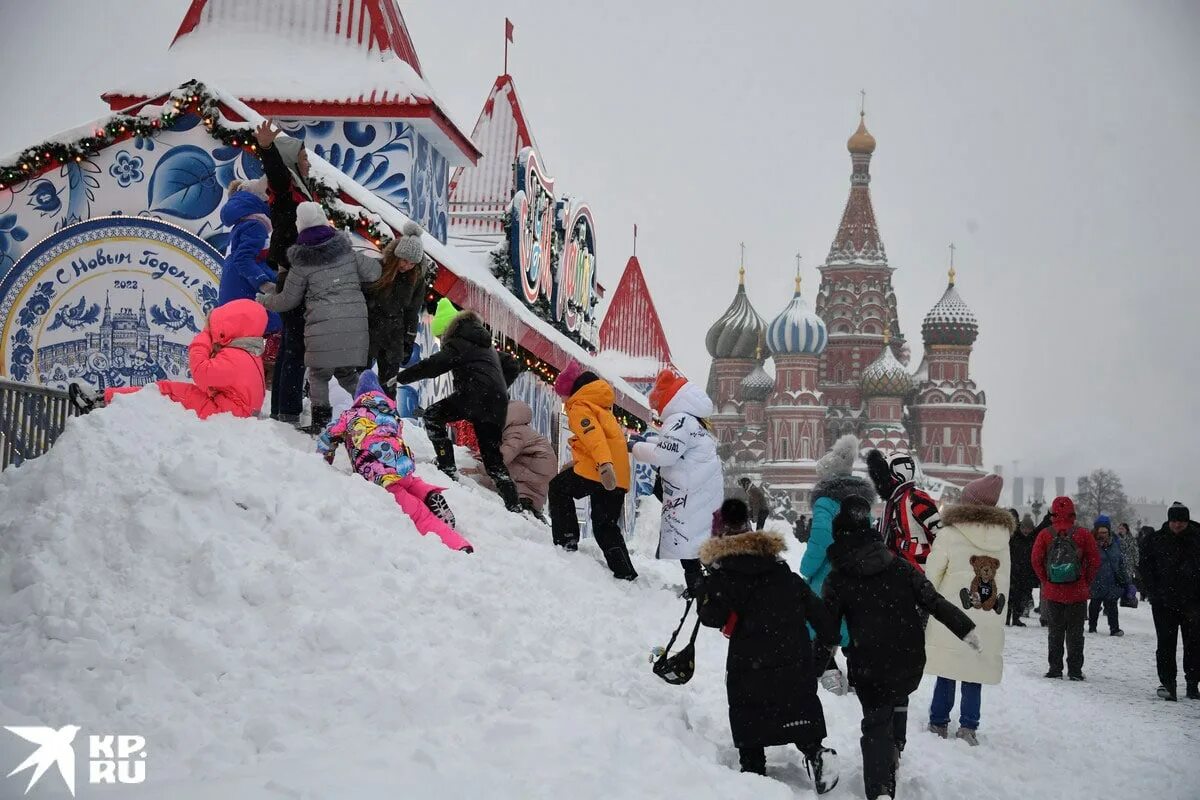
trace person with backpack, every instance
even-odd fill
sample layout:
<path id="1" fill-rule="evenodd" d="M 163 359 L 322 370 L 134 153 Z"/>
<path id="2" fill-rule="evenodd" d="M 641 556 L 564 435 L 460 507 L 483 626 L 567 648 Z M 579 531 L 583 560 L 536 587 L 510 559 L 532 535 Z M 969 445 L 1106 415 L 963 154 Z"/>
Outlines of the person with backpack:
<path id="1" fill-rule="evenodd" d="M 812 626 L 826 645 L 836 643 L 839 634 L 823 603 L 781 557 L 787 545 L 781 534 L 749 531 L 750 512 L 744 500 L 726 499 L 715 513 L 709 515 L 712 534 L 699 548 L 699 558 L 709 572 L 696 583 L 701 624 L 722 630 L 729 639 L 726 674 L 730 727 L 742 772 L 766 775 L 765 747 L 792 744 L 800 750 L 819 795 L 832 790 L 838 781 L 836 752 L 823 745 L 826 729 L 813 663 L 813 648 L 806 623 Z"/>
<path id="2" fill-rule="evenodd" d="M 937 506 L 928 494 L 916 486 L 916 462 L 910 453 L 894 452 L 886 456 L 879 449 L 872 449 L 866 456 L 868 473 L 880 497 L 885 503 L 879 529 L 888 548 L 921 570 L 932 547 L 941 523 Z"/>
<path id="3" fill-rule="evenodd" d="M 824 599 L 835 624 L 846 621 L 851 644 L 846 651 L 850 679 L 863 710 L 861 746 L 866 797 L 870 800 L 895 798 L 897 769 L 905 746 L 909 695 L 919 686 L 926 662 L 924 620 L 929 614 L 977 653 L 983 646 L 974 632 L 975 623 L 961 610 L 942 597 L 920 570 L 905 558 L 892 553 L 879 539 L 872 524 L 870 503 L 859 496 L 846 497 L 833 524 L 834 540 L 828 551 L 833 568 L 824 585 Z"/>
<path id="4" fill-rule="evenodd" d="M 1099 570 L 1100 556 L 1095 539 L 1089 530 L 1077 526 L 1075 506 L 1070 497 L 1058 496 L 1051 504 L 1051 525 L 1042 531 L 1035 542 L 1031 559 L 1032 566 L 1040 582 L 1048 625 L 1048 678 L 1062 678 L 1064 643 L 1067 653 L 1066 661 L 1068 677 L 1073 681 L 1086 680 L 1082 670 L 1084 662 L 1084 627 L 1091 584 Z"/>
<path id="5" fill-rule="evenodd" d="M 1200 525 L 1191 519 L 1189 509 L 1177 501 L 1168 510 L 1168 519 L 1161 529 L 1148 534 L 1141 552 L 1144 590 L 1149 598 L 1157 637 L 1156 661 L 1160 685 L 1157 691 L 1159 698 L 1170 701 L 1176 701 L 1176 648 L 1181 633 L 1183 641 L 1183 664 L 1187 698 L 1200 701 Z"/>
<path id="6" fill-rule="evenodd" d="M 1119 602 L 1128 584 L 1127 566 L 1120 543 L 1112 536 L 1110 518 L 1102 514 L 1096 519 L 1093 530 L 1101 560 L 1097 573 L 1091 584 L 1088 614 L 1089 632 L 1096 633 L 1101 609 L 1106 613 L 1110 636 L 1124 636 L 1119 624 Z"/>

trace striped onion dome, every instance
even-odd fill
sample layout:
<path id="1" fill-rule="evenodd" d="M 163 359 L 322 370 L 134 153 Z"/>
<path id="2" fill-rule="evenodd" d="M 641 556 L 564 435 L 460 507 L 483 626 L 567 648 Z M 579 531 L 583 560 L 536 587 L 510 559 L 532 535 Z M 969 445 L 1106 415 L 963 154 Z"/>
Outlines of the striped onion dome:
<path id="1" fill-rule="evenodd" d="M 913 387 L 912 377 L 894 355 L 887 336 L 879 357 L 864 369 L 861 376 L 863 392 L 867 397 L 904 397 Z"/>
<path id="2" fill-rule="evenodd" d="M 774 387 L 774 381 L 764 370 L 762 364 L 758 364 L 741 382 L 742 397 L 745 401 L 756 402 L 764 402 Z"/>
<path id="3" fill-rule="evenodd" d="M 949 282 L 945 293 L 925 317 L 922 326 L 923 341 L 928 345 L 948 345 L 971 346 L 978 336 L 978 327 L 977 318 L 958 293 L 955 286 L 955 273 L 952 267 L 949 274 Z"/>
<path id="4" fill-rule="evenodd" d="M 706 336 L 706 347 L 712 358 L 754 359 L 766 326 L 765 322 L 751 305 L 745 290 L 743 268 L 739 276 L 739 285 L 734 300 L 728 308 L 709 330 Z"/>
<path id="5" fill-rule="evenodd" d="M 819 355 L 824 351 L 827 341 L 827 330 L 824 322 L 812 309 L 800 293 L 800 276 L 797 276 L 794 296 L 788 305 L 770 324 L 767 334 L 767 343 L 772 355 Z"/>

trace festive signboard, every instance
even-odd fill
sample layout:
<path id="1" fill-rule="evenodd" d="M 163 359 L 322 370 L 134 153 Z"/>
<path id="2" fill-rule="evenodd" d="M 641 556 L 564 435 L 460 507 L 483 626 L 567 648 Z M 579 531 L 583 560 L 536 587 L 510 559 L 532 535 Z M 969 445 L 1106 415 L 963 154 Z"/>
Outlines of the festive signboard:
<path id="1" fill-rule="evenodd" d="M 159 379 L 188 377 L 187 347 L 216 303 L 221 254 L 195 235 L 175 225 L 149 217 L 108 216 L 67 225 L 30 248 L 0 280 L 0 372 L 20 381 L 63 387 L 74 380 L 98 388 L 145 385 Z"/>
<path id="2" fill-rule="evenodd" d="M 523 148 L 516 161 L 516 188 L 509 212 L 509 260 L 513 276 L 513 290 L 523 301 L 584 346 L 594 349 L 597 336 L 595 312 L 598 303 L 596 261 L 596 234 L 590 208 L 585 204 L 554 197 L 554 179 L 546 175 L 534 149 Z"/>

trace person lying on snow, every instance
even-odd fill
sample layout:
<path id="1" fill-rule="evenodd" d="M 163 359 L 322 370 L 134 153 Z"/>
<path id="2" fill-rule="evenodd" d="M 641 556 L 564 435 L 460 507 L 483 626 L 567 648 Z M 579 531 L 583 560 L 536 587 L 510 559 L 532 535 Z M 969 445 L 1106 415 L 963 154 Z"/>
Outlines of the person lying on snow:
<path id="1" fill-rule="evenodd" d="M 227 412 L 239 417 L 252 417 L 260 410 L 265 396 L 265 380 L 262 356 L 265 345 L 263 335 L 268 321 L 266 309 L 252 300 L 240 299 L 214 309 L 210 314 L 205 327 L 191 342 L 188 349 L 188 360 L 193 382 L 160 381 L 155 384 L 161 394 L 194 411 L 201 419 Z M 138 392 L 142 387 L 107 388 L 101 401 L 79 384 L 71 383 L 69 391 L 71 402 L 82 414 L 112 402 L 114 395 Z"/>
<path id="2" fill-rule="evenodd" d="M 362 477 L 379 485 L 391 493 L 396 502 L 413 521 L 422 536 L 434 532 L 450 549 L 471 553 L 473 549 L 469 542 L 454 529 L 455 519 L 439 488 L 426 483 L 416 476 L 413 458 L 402 437 L 403 423 L 392 399 L 385 394 L 375 373 L 369 370 L 360 375 L 353 405 L 321 432 L 317 440 L 317 451 L 322 454 L 328 463 L 333 463 L 339 445 L 344 443 L 354 469 Z"/>
<path id="3" fill-rule="evenodd" d="M 794 744 L 802 753 L 818 794 L 825 794 L 837 784 L 836 752 L 823 746 L 826 730 L 813 661 L 813 648 L 806 623 L 811 624 L 827 647 L 837 643 L 840 632 L 825 607 L 809 587 L 780 557 L 787 546 L 781 534 L 751 531 L 748 505 L 735 497 L 724 501 L 712 518 L 712 535 L 699 547 L 699 558 L 709 572 L 696 581 L 700 621 L 707 626 L 721 629 L 730 638 L 726 677 L 730 727 L 743 772 L 766 774 L 765 746 Z"/>

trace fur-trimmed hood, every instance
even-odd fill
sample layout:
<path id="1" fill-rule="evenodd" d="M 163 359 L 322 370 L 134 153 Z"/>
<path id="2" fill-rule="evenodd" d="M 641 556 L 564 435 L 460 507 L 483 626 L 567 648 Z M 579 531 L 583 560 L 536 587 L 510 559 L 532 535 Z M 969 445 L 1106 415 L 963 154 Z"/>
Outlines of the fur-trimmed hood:
<path id="1" fill-rule="evenodd" d="M 294 244 L 288 250 L 288 257 L 291 267 L 326 266 L 350 255 L 352 248 L 348 235 L 340 231 L 326 241 L 315 245 Z"/>
<path id="2" fill-rule="evenodd" d="M 821 479 L 815 484 L 811 492 L 811 500 L 814 504 L 820 498 L 827 497 L 840 503 L 850 497 L 855 496 L 862 498 L 872 505 L 877 501 L 877 493 L 872 483 L 864 478 L 852 475 L 836 475 Z"/>
<path id="3" fill-rule="evenodd" d="M 1005 509 L 991 506 L 963 504 L 950 507 L 940 516 L 944 525 L 974 524 L 1001 527 L 1011 534 L 1015 528 L 1015 522 L 1010 512 Z"/>
<path id="4" fill-rule="evenodd" d="M 774 561 L 787 549 L 787 543 L 780 534 L 762 532 L 748 532 L 710 538 L 700 547 L 700 561 L 706 565 L 712 565 L 726 558 L 737 556 L 752 556 Z"/>
<path id="5" fill-rule="evenodd" d="M 465 310 L 457 314 L 449 324 L 442 337 L 443 340 L 458 337 L 480 346 L 492 346 L 492 338 L 482 319 L 475 311 Z"/>

